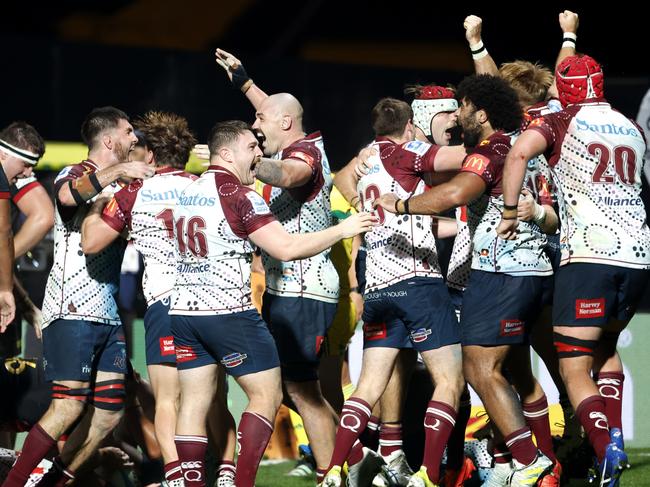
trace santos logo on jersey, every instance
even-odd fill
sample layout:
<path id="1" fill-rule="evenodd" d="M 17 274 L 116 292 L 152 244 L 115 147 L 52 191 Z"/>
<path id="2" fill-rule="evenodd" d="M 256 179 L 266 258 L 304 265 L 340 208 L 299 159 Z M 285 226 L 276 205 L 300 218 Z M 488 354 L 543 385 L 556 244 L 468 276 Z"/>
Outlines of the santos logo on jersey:
<path id="1" fill-rule="evenodd" d="M 140 193 L 143 202 L 176 200 L 180 197 L 177 189 L 175 189 L 163 192 L 155 192 L 150 189 L 142 189 Z"/>
<path id="2" fill-rule="evenodd" d="M 623 135 L 628 135 L 634 137 L 639 137 L 639 133 L 634 127 L 610 124 L 603 124 L 599 125 L 595 124 L 589 124 L 587 121 L 576 119 L 577 125 L 577 129 L 580 131 L 584 131 L 588 130 L 594 132 L 606 134 Z"/>
<path id="3" fill-rule="evenodd" d="M 187 196 L 183 195 L 179 197 L 178 204 L 182 206 L 214 206 L 216 202 L 216 197 L 208 197 L 201 195 L 195 195 Z"/>

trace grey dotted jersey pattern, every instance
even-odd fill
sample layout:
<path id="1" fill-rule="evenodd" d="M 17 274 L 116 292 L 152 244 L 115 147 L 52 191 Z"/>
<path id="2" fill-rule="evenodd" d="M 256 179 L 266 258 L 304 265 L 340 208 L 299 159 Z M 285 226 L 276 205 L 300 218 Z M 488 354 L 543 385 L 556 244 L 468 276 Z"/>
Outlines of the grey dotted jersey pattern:
<path id="1" fill-rule="evenodd" d="M 166 222 L 161 216 L 165 210 L 173 210 L 179 195 L 192 182 L 191 178 L 181 171 L 159 174 L 143 182 L 139 190 L 131 211 L 131 220 L 130 237 L 133 241 L 136 248 L 143 257 L 145 266 L 143 276 L 143 291 L 148 305 L 168 295 L 173 288 L 175 276 L 175 249 L 174 240 L 170 237 Z"/>
<path id="2" fill-rule="evenodd" d="M 330 250 L 328 249 L 312 257 L 300 260 L 281 262 L 262 251 L 262 256 L 265 272 L 267 292 L 278 296 L 303 297 L 331 303 L 338 303 L 339 289 L 339 278 L 330 256 Z M 320 231 L 329 227 L 334 223 L 331 215 L 330 194 L 333 183 L 331 173 L 322 138 L 310 138 L 309 140 L 321 154 L 321 168 L 323 180 L 322 186 L 314 198 L 308 201 L 302 202 L 295 199 L 289 190 L 265 185 L 270 191 L 269 206 L 272 212 L 287 232 L 291 234 L 301 234 Z M 281 158 L 279 153 L 275 158 Z"/>
<path id="3" fill-rule="evenodd" d="M 471 272 L 472 254 L 472 240 L 470 231 L 467 222 L 466 207 L 457 207 L 455 213 L 457 228 L 457 234 L 454 239 L 447 276 L 447 286 L 463 291 L 467 286 Z"/>
<path id="4" fill-rule="evenodd" d="M 421 277 L 442 278 L 439 265 L 435 240 L 432 230 L 432 217 L 417 215 L 398 215 L 382 210 L 376 210 L 382 224 L 365 234 L 366 260 L 366 292 L 373 292 L 413 277 Z M 421 179 L 411 194 L 405 190 L 386 170 L 379 155 L 374 155 L 368 161 L 370 172 L 359 180 L 357 189 L 366 211 L 373 211 L 372 203 L 380 194 L 395 193 L 399 199 L 405 199 L 412 195 L 423 194 L 426 185 Z M 379 154 L 381 149 L 376 143 L 374 147 Z"/>
<path id="5" fill-rule="evenodd" d="M 214 315 L 229 314 L 254 309 L 251 298 L 251 265 L 254 246 L 248 239 L 248 234 L 270 221 L 271 213 L 267 205 L 257 193 L 242 186 L 236 178 L 222 168 L 209 169 L 197 180 L 187 186 L 178 199 L 174 210 L 175 228 L 175 258 L 176 274 L 169 315 Z M 249 222 L 249 228 L 241 228 Z"/>
<path id="6" fill-rule="evenodd" d="M 472 269 L 520 276 L 535 275 L 552 275 L 552 267 L 549 259 L 544 250 L 547 240 L 546 236 L 534 222 L 519 222 L 517 240 L 503 240 L 496 234 L 496 228 L 501 219 L 503 208 L 503 196 L 501 188 L 501 179 L 503 171 L 503 163 L 511 145 L 511 139 L 515 138 L 516 134 L 497 134 L 491 136 L 474 149 L 474 155 L 468 155 L 462 169 L 475 172 L 470 166 L 473 160 L 480 159 L 484 167 L 481 173 L 492 174 L 486 181 L 488 186 L 483 194 L 467 206 L 467 219 L 472 239 Z"/>
<path id="7" fill-rule="evenodd" d="M 561 190 L 559 200 L 561 224 L 561 265 L 573 262 L 588 262 L 643 269 L 650 269 L 650 233 L 646 221 L 646 214 L 641 195 L 641 181 L 642 161 L 647 146 L 639 128 L 623 115 L 612 109 L 608 103 L 585 103 L 576 110 L 566 129 L 558 159 L 552 166 L 555 183 Z"/>
<path id="8" fill-rule="evenodd" d="M 46 286 L 42 310 L 44 328 L 57 319 L 76 320 L 83 320 L 112 325 L 121 325 L 115 298 L 118 292 L 120 271 L 125 243 L 122 239 L 116 240 L 103 250 L 93 255 L 84 255 L 81 246 L 81 225 L 92 203 L 90 201 L 77 207 L 72 218 L 64 222 L 57 204 L 54 228 L 54 258 Z M 107 187 L 101 192 L 113 194 L 121 187 L 114 183 Z M 57 176 L 57 180 L 66 176 L 70 169 L 65 167 Z"/>

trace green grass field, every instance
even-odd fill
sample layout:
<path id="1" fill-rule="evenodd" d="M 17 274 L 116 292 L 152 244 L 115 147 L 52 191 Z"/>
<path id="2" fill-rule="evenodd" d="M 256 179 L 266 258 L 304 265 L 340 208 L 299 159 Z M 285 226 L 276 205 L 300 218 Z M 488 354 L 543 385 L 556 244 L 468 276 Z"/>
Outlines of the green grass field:
<path id="1" fill-rule="evenodd" d="M 315 482 L 313 477 L 292 477 L 286 476 L 287 472 L 292 469 L 294 465 L 294 461 L 283 461 L 285 462 L 274 464 L 265 464 L 260 467 L 256 481 L 256 487 L 313 487 Z M 626 471 L 621 480 L 621 487 L 650 487 L 650 449 L 629 449 L 628 452 L 630 462 L 632 466 L 631 470 Z M 585 481 L 577 480 L 573 480 L 568 484 L 562 484 L 568 487 L 577 487 L 590 485 Z"/>

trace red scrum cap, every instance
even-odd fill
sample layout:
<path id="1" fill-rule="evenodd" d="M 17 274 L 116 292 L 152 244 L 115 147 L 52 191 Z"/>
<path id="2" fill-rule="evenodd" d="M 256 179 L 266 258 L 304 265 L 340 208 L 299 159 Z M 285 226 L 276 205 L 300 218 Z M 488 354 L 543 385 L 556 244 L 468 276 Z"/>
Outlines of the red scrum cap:
<path id="1" fill-rule="evenodd" d="M 556 82 L 560 101 L 564 107 L 569 105 L 578 103 L 584 100 L 594 98 L 599 98 L 604 96 L 603 78 L 603 72 L 601 67 L 592 57 L 585 55 L 574 55 L 566 58 L 558 65 L 556 72 Z"/>

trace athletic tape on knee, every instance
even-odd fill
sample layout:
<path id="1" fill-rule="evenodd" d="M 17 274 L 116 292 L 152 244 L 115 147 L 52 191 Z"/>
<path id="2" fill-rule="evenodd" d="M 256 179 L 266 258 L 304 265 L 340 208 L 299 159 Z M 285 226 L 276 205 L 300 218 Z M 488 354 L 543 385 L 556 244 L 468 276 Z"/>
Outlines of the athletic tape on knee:
<path id="1" fill-rule="evenodd" d="M 80 388 L 72 389 L 64 385 L 55 383 L 52 386 L 52 393 L 51 395 L 52 399 L 67 399 L 76 400 L 84 403 L 88 402 L 91 394 L 91 388 Z"/>
<path id="2" fill-rule="evenodd" d="M 597 344 L 597 340 L 585 340 L 568 336 L 555 332 L 553 333 L 554 339 L 554 345 L 557 351 L 559 358 L 565 358 L 585 356 L 593 356 L 595 348 Z"/>
<path id="3" fill-rule="evenodd" d="M 93 399 L 93 405 L 97 408 L 112 411 L 119 411 L 123 409 L 125 400 L 125 382 L 122 378 L 115 380 L 109 380 L 95 383 Z"/>

